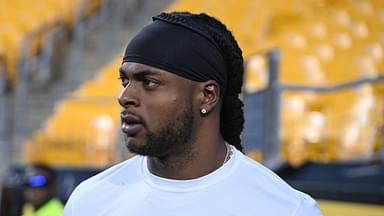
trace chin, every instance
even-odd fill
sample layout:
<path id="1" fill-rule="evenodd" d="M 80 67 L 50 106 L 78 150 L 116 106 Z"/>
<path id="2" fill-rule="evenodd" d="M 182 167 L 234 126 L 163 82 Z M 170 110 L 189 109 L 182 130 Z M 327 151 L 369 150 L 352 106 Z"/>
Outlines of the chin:
<path id="1" fill-rule="evenodd" d="M 148 155 L 148 147 L 145 141 L 137 140 L 139 139 L 135 138 L 129 137 L 130 138 L 126 138 L 125 145 L 129 151 L 135 154 L 144 155 Z"/>
<path id="2" fill-rule="evenodd" d="M 161 157 L 165 155 L 166 155 L 163 151 L 158 149 L 155 147 L 150 145 L 145 142 L 140 143 L 131 141 L 132 142 L 126 142 L 126 146 L 128 150 L 132 153 L 139 155 L 153 157 Z"/>

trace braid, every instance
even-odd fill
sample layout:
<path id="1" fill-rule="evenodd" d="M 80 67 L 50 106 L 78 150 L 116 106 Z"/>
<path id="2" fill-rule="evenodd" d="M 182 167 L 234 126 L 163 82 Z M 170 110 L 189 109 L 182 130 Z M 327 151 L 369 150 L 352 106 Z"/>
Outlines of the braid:
<path id="1" fill-rule="evenodd" d="M 169 17 L 167 18 L 175 19 L 180 23 L 190 28 L 200 32 L 207 33 L 219 47 L 227 64 L 227 86 L 225 94 L 221 97 L 223 101 L 222 105 L 220 125 L 220 130 L 224 140 L 233 145 L 239 150 L 242 151 L 241 139 L 240 136 L 243 129 L 244 120 L 243 111 L 243 103 L 238 96 L 241 92 L 243 80 L 243 61 L 242 52 L 231 32 L 227 29 L 225 25 L 216 19 L 203 13 L 199 14 L 192 14 L 188 12 L 173 12 L 169 14 L 162 13 L 158 16 Z"/>

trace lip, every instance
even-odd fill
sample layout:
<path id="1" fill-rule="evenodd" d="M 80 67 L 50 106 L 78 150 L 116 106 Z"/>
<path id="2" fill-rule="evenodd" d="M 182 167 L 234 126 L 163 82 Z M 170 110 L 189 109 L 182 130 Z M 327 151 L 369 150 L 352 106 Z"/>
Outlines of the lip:
<path id="1" fill-rule="evenodd" d="M 139 117 L 133 114 L 126 112 L 128 111 L 123 111 L 121 114 L 121 130 L 128 136 L 133 136 L 139 132 L 143 127 L 142 121 L 141 121 Z"/>
<path id="2" fill-rule="evenodd" d="M 128 136 L 131 136 L 129 137 L 136 135 L 142 128 L 142 124 L 137 123 L 133 124 L 130 124 L 123 122 L 121 126 L 122 131 Z"/>

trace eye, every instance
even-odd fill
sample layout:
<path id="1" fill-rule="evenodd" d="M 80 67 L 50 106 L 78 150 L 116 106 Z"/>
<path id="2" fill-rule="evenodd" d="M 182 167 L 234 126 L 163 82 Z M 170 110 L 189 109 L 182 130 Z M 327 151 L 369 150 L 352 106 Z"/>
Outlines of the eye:
<path id="1" fill-rule="evenodd" d="M 124 87 L 126 87 L 128 85 L 129 81 L 128 79 L 122 76 L 121 76 L 117 79 L 121 80 L 123 88 Z"/>
<path id="2" fill-rule="evenodd" d="M 157 81 L 149 79 L 144 79 L 143 82 L 143 86 L 148 89 L 152 89 L 158 86 L 159 84 Z"/>

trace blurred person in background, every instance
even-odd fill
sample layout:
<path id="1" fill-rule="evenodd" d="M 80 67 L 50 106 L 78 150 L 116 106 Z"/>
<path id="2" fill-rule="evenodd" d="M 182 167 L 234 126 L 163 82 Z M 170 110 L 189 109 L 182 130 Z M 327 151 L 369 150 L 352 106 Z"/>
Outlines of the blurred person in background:
<path id="1" fill-rule="evenodd" d="M 63 205 L 60 200 L 56 196 L 56 174 L 54 170 L 46 165 L 37 164 L 29 167 L 28 166 L 25 173 L 24 188 L 25 186 L 23 196 L 24 194 L 25 203 L 23 207 L 23 211 L 22 216 L 61 216 L 63 211 Z"/>
<path id="2" fill-rule="evenodd" d="M 175 13 L 162 13 L 152 18 L 153 22 L 141 30 L 128 44 L 120 70 L 120 78 L 124 89 L 118 99 L 123 109 L 121 116 L 121 128 L 124 134 L 126 147 L 137 156 L 114 166 L 82 183 L 75 189 L 65 207 L 64 216 L 104 215 L 177 216 L 181 215 L 194 216 L 230 215 L 247 216 L 263 215 L 316 216 L 321 215 L 316 203 L 311 197 L 292 188 L 271 171 L 242 153 L 241 136 L 244 121 L 243 104 L 239 97 L 241 92 L 243 79 L 243 61 L 242 52 L 230 31 L 218 20 L 205 14 Z"/>

